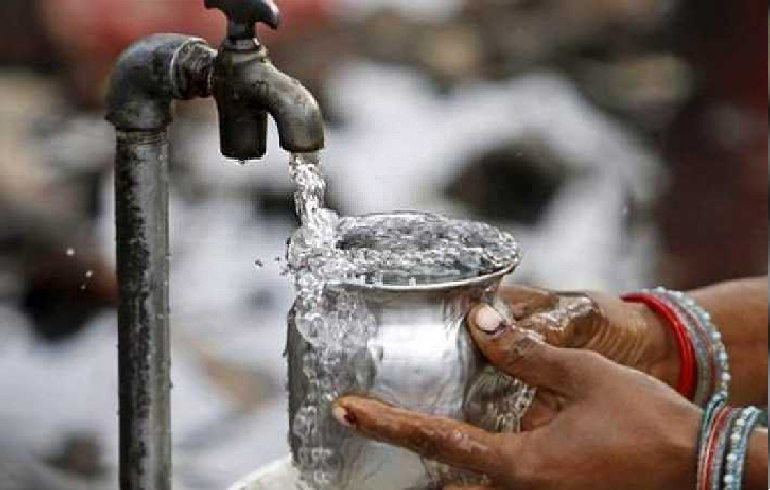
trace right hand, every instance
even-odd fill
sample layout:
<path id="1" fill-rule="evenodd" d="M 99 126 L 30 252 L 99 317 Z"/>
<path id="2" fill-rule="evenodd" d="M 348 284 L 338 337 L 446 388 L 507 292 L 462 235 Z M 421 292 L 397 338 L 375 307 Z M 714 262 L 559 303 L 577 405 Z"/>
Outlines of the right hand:
<path id="1" fill-rule="evenodd" d="M 597 354 L 586 350 L 554 347 L 515 325 L 505 324 L 491 333 L 474 321 L 484 307 L 479 307 L 471 316 L 469 328 L 474 339 L 487 359 L 500 370 L 562 400 L 562 406 L 547 423 L 519 434 L 494 434 L 453 420 L 436 418 L 396 408 L 368 398 L 345 397 L 334 403 L 333 413 L 342 424 L 374 440 L 407 448 L 426 458 L 485 475 L 491 480 L 489 486 L 449 487 L 455 490 L 654 490 L 676 490 L 695 487 L 696 443 L 701 411 L 664 384 L 644 374 L 612 362 Z"/>

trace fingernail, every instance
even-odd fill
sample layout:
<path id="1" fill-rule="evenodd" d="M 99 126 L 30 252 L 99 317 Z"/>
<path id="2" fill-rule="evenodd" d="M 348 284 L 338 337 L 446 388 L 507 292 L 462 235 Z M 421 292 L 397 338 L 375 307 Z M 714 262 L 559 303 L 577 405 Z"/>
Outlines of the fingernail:
<path id="1" fill-rule="evenodd" d="M 485 306 L 477 311 L 475 319 L 476 326 L 481 330 L 490 335 L 494 335 L 502 331 L 506 326 L 504 319 L 496 310 L 489 306 Z"/>
<path id="2" fill-rule="evenodd" d="M 354 428 L 356 424 L 357 420 L 354 414 L 348 410 L 338 405 L 335 405 L 332 410 L 332 414 L 337 421 L 342 425 L 349 428 Z"/>

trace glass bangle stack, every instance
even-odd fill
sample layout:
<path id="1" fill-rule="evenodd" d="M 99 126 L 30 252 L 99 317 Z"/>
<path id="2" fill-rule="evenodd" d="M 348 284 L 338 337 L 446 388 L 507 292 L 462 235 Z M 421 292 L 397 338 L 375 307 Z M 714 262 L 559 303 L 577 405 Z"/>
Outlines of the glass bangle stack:
<path id="1" fill-rule="evenodd" d="M 718 393 L 729 393 L 731 378 L 728 354 L 720 332 L 713 322 L 711 315 L 691 298 L 682 292 L 672 291 L 662 288 L 658 288 L 644 292 L 662 301 L 675 310 L 686 329 L 695 354 L 697 374 L 697 380 L 694 403 L 703 407 Z"/>
<path id="2" fill-rule="evenodd" d="M 686 341 L 693 355 L 691 361 L 695 366 L 682 366 L 682 370 L 687 368 L 695 373 L 695 385 L 693 402 L 705 409 L 699 434 L 696 490 L 738 490 L 742 488 L 747 456 L 752 435 L 759 425 L 767 426 L 767 415 L 756 407 L 736 408 L 728 406 L 731 379 L 729 357 L 720 332 L 709 313 L 685 293 L 658 288 L 626 296 L 627 300 L 646 304 L 660 314 L 665 317 L 673 330 L 681 328 L 686 332 Z"/>

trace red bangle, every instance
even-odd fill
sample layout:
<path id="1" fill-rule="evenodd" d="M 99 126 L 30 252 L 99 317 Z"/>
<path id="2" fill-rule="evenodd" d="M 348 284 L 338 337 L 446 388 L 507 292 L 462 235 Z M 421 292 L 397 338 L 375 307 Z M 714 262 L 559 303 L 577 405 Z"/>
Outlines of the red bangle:
<path id="1" fill-rule="evenodd" d="M 680 394 L 690 400 L 694 398 L 696 386 L 696 372 L 694 348 L 687 332 L 686 327 L 675 310 L 667 304 L 654 296 L 642 293 L 624 295 L 622 299 L 627 302 L 644 304 L 662 317 L 671 328 L 676 340 L 680 363 L 680 369 L 677 390 Z"/>

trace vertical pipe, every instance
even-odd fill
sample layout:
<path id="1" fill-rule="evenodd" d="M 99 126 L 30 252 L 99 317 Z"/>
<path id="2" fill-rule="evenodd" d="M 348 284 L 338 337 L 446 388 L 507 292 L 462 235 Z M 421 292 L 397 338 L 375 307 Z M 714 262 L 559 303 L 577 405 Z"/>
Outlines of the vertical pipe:
<path id="1" fill-rule="evenodd" d="M 120 490 L 171 490 L 170 366 L 169 331 L 169 302 L 168 157 L 168 142 L 166 130 L 154 131 L 117 132 L 116 183 L 117 269 L 120 288 L 120 304 L 118 316 L 120 442 Z"/>

